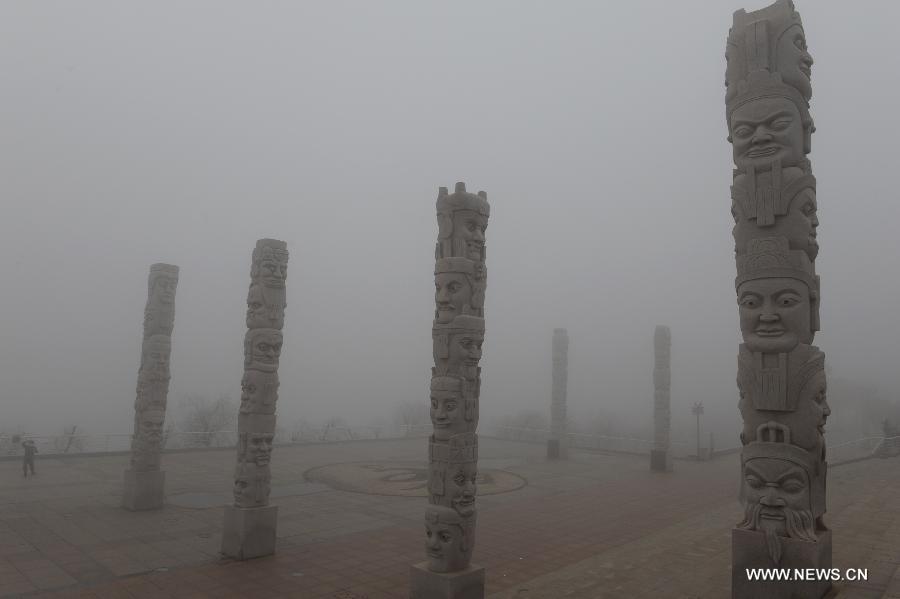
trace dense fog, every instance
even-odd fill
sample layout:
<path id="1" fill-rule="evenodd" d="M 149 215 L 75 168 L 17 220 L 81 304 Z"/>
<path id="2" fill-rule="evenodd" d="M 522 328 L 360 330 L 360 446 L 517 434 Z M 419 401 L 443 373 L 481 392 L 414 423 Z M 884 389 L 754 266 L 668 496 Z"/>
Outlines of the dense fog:
<path id="1" fill-rule="evenodd" d="M 0 72 L 4 73 L 0 155 L 0 277 L 5 281 L 7 308 L 0 313 L 0 433 L 56 434 L 74 425 L 87 434 L 131 433 L 149 264 L 163 261 L 180 266 L 171 361 L 170 420 L 187 396 L 239 398 L 251 249 L 260 237 L 283 239 L 291 252 L 280 376 L 279 427 L 341 419 L 352 426 L 391 426 L 402 402 L 426 401 L 431 364 L 437 188 L 465 181 L 470 191 L 486 190 L 493 210 L 487 234 L 488 284 L 480 431 L 527 410 L 550 413 L 551 330 L 563 326 L 569 331 L 569 412 L 576 424 L 601 434 L 652 438 L 653 330 L 658 323 L 671 327 L 673 440 L 693 439 L 692 403 L 705 403 L 704 430 L 714 430 L 718 447 L 738 446 L 736 364 L 738 329 L 729 188 L 733 166 L 724 119 L 724 47 L 734 5 L 716 1 L 564 2 L 207 2 L 188 3 L 3 3 L 0 7 Z M 813 57 L 813 166 L 818 182 L 822 330 L 815 340 L 828 357 L 831 443 L 863 436 L 900 409 L 896 308 L 900 210 L 892 184 L 900 63 L 893 39 L 900 8 L 896 3 L 807 2 L 800 7 Z"/>

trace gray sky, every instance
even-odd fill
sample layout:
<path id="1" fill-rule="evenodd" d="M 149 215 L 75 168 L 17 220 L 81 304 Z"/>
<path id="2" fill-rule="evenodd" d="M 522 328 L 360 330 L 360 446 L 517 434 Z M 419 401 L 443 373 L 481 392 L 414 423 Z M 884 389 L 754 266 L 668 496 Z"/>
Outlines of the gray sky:
<path id="1" fill-rule="evenodd" d="M 672 327 L 674 434 L 690 424 L 689 405 L 702 399 L 712 422 L 737 428 L 735 377 L 738 332 L 729 192 L 732 165 L 724 118 L 724 43 L 736 3 L 716 1 L 551 2 L 509 1 L 474 2 L 18 2 L 0 3 L 0 70 L 3 74 L 0 158 L 0 274 L 9 291 L 0 319 L 0 426 L 40 433 L 77 423 L 89 432 L 130 432 L 149 263 L 162 261 L 180 265 L 169 406 L 187 392 L 238 396 L 251 247 L 261 236 L 285 239 L 291 252 L 279 409 L 280 424 L 338 416 L 364 425 L 402 399 L 425 399 L 430 367 L 436 193 L 459 180 L 488 193 L 493 212 L 488 230 L 487 335 L 483 362 L 482 423 L 508 410 L 549 409 L 551 328 L 568 327 L 571 340 L 569 402 L 576 415 L 601 408 L 649 428 L 652 411 L 652 335 L 656 323 Z M 899 396 L 896 307 L 899 208 L 892 184 L 900 62 L 894 40 L 900 9 L 896 2 L 798 2 L 814 62 L 812 111 L 817 126 L 811 158 L 818 183 L 822 329 L 816 340 L 836 376 L 863 380 L 893 399 Z"/>

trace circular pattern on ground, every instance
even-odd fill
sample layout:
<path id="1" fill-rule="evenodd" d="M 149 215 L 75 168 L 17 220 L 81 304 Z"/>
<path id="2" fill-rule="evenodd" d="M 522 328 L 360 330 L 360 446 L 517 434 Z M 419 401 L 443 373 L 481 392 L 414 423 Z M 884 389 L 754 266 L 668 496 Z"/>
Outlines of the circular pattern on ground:
<path id="1" fill-rule="evenodd" d="M 312 468 L 303 474 L 307 481 L 322 483 L 338 490 L 377 495 L 420 497 L 427 496 L 427 484 L 428 468 L 420 462 L 407 462 L 397 461 L 383 462 L 369 461 L 334 464 Z M 479 471 L 477 481 L 477 495 L 490 495 L 514 491 L 524 486 L 528 482 L 522 477 L 504 470 L 486 469 Z"/>

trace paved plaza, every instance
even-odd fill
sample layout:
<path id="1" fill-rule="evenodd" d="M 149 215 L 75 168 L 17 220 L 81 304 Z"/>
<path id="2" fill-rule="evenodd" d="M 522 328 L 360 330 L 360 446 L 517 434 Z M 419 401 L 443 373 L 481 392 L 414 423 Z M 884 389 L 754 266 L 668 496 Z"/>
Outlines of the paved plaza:
<path id="1" fill-rule="evenodd" d="M 160 511 L 132 513 L 119 508 L 127 454 L 39 459 L 36 477 L 23 480 L 19 461 L 0 461 L 0 596 L 117 598 L 152 597 L 406 599 L 410 565 L 424 560 L 423 527 L 426 438 L 282 446 L 272 456 L 272 503 L 279 506 L 277 554 L 241 563 L 220 558 L 223 506 L 230 501 L 234 450 L 189 451 L 163 454 L 169 504 Z M 474 562 L 486 567 L 487 595 L 493 599 L 584 598 L 725 598 L 730 596 L 730 529 L 741 517 L 736 499 L 738 460 L 736 453 L 707 462 L 677 461 L 672 474 L 651 473 L 646 457 L 574 450 L 568 461 L 546 461 L 544 445 L 481 438 L 479 516 Z M 841 599 L 900 598 L 900 458 L 866 460 L 830 469 L 828 523 L 834 531 L 834 563 L 839 568 L 868 568 L 869 581 L 839 587 Z"/>

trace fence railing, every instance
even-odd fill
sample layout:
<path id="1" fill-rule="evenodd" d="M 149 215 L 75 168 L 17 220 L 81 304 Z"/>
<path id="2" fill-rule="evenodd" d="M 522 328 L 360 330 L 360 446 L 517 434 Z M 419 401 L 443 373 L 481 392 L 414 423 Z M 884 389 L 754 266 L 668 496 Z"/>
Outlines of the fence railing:
<path id="1" fill-rule="evenodd" d="M 828 461 L 833 464 L 873 457 L 887 457 L 900 456 L 900 436 L 887 437 L 881 436 L 872 436 L 826 446 L 826 453 Z M 646 455 L 654 445 L 654 441 L 638 438 L 567 432 L 566 436 L 570 447 L 575 448 L 611 451 Z M 501 426 L 494 427 L 499 438 L 527 442 L 545 442 L 551 438 L 551 430 L 544 428 Z M 681 441 L 672 441 L 669 446 L 673 457 L 696 456 L 696 443 Z M 732 448 L 714 450 L 713 455 L 720 455 L 740 451 L 740 445 Z"/>
<path id="2" fill-rule="evenodd" d="M 129 432 L 104 434 L 68 434 L 56 435 L 0 434 L 0 456 L 23 455 L 22 443 L 26 438 L 34 441 L 40 455 L 99 453 L 130 451 L 132 436 Z M 431 433 L 432 424 L 426 423 L 389 427 L 367 426 L 337 426 L 307 427 L 297 431 L 277 430 L 274 441 L 278 445 L 338 442 L 425 436 Z M 826 446 L 827 460 L 833 464 L 875 457 L 889 457 L 900 456 L 900 436 L 871 436 Z M 640 438 L 569 432 L 567 436 L 568 447 L 647 455 L 653 446 L 653 441 Z M 168 450 L 234 447 L 237 440 L 237 431 L 179 431 L 170 429 L 164 432 L 163 447 Z M 551 437 L 551 430 L 542 428 L 495 426 L 493 432 L 496 437 L 507 440 L 544 443 Z M 673 441 L 670 446 L 673 457 L 687 457 L 696 453 L 696 446 L 691 442 Z M 728 453 L 728 450 L 717 450 L 715 454 Z"/>
<path id="3" fill-rule="evenodd" d="M 590 449 L 641 454 L 648 454 L 655 443 L 649 440 L 632 437 L 603 435 L 571 432 L 567 432 L 566 435 L 569 447 L 573 448 Z M 551 438 L 551 430 L 544 428 L 518 427 L 500 425 L 494 427 L 497 437 L 510 440 L 530 442 L 545 442 Z M 669 444 L 676 455 L 688 455 L 693 447 L 688 442 L 674 441 Z"/>
<path id="4" fill-rule="evenodd" d="M 131 450 L 132 433 L 111 433 L 107 434 L 70 434 L 54 435 L 0 434 L 0 456 L 23 455 L 22 442 L 28 439 L 34 442 L 39 455 L 53 455 L 120 452 Z M 400 438 L 426 435 L 431 433 L 431 423 L 426 424 L 400 425 L 393 427 L 363 426 L 339 426 L 307 427 L 297 431 L 278 430 L 273 441 L 277 445 L 308 443 L 317 443 Z M 167 450 L 234 447 L 237 441 L 237 432 L 232 430 L 208 431 L 179 431 L 170 429 L 163 432 L 162 447 Z"/>

